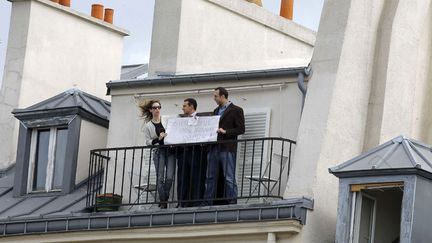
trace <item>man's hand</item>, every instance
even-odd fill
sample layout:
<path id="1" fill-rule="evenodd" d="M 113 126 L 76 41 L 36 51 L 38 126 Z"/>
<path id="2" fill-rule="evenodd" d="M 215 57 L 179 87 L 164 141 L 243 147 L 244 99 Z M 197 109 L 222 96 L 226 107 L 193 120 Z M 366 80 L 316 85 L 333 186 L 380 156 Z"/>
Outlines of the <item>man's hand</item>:
<path id="1" fill-rule="evenodd" d="M 226 134 L 226 130 L 222 128 L 219 128 L 217 131 L 217 133 L 224 134 Z"/>

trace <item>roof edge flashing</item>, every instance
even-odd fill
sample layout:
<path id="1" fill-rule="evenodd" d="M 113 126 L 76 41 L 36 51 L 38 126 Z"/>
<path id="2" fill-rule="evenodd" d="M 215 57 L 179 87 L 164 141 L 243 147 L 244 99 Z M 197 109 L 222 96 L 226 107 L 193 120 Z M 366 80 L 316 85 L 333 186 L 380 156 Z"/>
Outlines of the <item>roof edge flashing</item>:
<path id="1" fill-rule="evenodd" d="M 155 86 L 183 84 L 188 83 L 194 84 L 198 82 L 216 82 L 226 80 L 234 79 L 237 81 L 241 81 L 253 79 L 264 78 L 284 77 L 289 76 L 297 77 L 297 73 L 303 73 L 307 75 L 310 71 L 309 65 L 305 67 L 281 68 L 277 69 L 253 70 L 245 71 L 221 72 L 212 73 L 190 74 L 185 74 L 179 75 L 140 79 L 120 80 L 112 80 L 105 84 L 109 91 L 116 88 L 126 88 Z"/>

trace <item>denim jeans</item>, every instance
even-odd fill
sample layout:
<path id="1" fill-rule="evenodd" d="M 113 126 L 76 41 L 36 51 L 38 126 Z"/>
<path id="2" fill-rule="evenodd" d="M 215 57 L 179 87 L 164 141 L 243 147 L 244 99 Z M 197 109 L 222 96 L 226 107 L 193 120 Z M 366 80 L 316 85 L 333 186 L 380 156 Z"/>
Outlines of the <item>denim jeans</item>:
<path id="1" fill-rule="evenodd" d="M 170 195 L 170 191 L 174 180 L 175 166 L 175 155 L 167 148 L 156 148 L 153 153 L 153 160 L 155 165 L 157 180 L 157 191 L 159 195 L 159 199 L 162 203 L 168 201 Z"/>
<path id="2" fill-rule="evenodd" d="M 219 147 L 214 147 L 209 151 L 208 155 L 207 175 L 205 188 L 204 203 L 206 205 L 212 205 L 213 203 L 212 199 L 214 199 L 217 188 L 217 177 L 220 164 L 222 166 L 224 178 L 224 196 L 228 201 L 230 203 L 236 203 L 237 195 L 237 186 L 235 177 L 236 165 L 235 152 L 221 151 L 217 148 Z"/>

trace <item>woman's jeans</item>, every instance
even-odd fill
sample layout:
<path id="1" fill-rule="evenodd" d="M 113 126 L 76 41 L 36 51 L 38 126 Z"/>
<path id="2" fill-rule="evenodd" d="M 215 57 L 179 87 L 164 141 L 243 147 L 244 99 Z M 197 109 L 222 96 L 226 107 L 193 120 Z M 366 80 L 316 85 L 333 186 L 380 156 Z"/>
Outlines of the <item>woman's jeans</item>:
<path id="1" fill-rule="evenodd" d="M 167 202 L 169 198 L 172 185 L 174 180 L 175 166 L 175 155 L 171 152 L 169 148 L 155 148 L 153 155 L 153 159 L 155 166 L 157 178 L 157 190 L 159 197 L 160 202 Z"/>

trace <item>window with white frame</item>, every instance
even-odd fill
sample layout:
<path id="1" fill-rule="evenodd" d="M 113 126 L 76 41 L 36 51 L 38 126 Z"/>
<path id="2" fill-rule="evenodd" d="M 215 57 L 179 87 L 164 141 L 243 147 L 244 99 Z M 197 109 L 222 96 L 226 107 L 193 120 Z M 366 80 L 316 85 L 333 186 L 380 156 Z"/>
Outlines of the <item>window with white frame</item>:
<path id="1" fill-rule="evenodd" d="M 60 191 L 62 187 L 63 171 L 64 170 L 67 144 L 67 137 L 68 129 L 61 127 L 52 127 L 54 128 L 38 129 L 34 129 L 32 133 L 30 149 L 30 166 L 28 180 L 28 192 L 39 192 Z"/>

